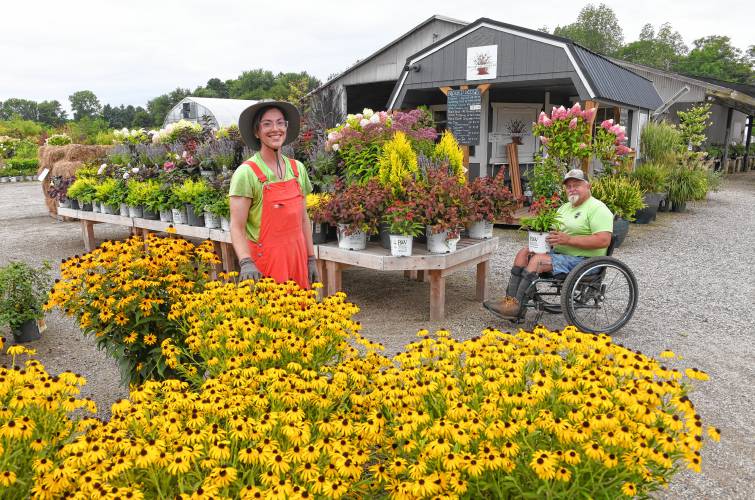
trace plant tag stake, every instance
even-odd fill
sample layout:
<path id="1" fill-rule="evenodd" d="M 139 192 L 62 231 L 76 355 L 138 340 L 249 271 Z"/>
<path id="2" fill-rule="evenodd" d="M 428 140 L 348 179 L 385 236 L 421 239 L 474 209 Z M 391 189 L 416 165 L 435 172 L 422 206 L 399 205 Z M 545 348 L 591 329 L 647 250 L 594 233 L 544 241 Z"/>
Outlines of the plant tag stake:
<path id="1" fill-rule="evenodd" d="M 37 326 L 40 333 L 43 333 L 45 330 L 46 332 L 47 327 L 46 323 L 44 319 L 37 319 Z"/>
<path id="2" fill-rule="evenodd" d="M 49 173 L 49 168 L 46 168 L 39 174 L 38 179 L 39 181 L 43 181 Z"/>

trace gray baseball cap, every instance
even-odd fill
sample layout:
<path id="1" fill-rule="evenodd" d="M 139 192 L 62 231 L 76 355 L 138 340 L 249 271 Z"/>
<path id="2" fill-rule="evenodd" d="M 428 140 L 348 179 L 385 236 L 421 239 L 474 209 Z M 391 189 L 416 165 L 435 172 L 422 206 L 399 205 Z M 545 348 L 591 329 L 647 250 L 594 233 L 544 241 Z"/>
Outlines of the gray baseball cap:
<path id="1" fill-rule="evenodd" d="M 562 182 L 563 184 L 569 179 L 575 179 L 580 180 L 585 182 L 589 182 L 584 172 L 580 169 L 572 169 L 566 174 Z"/>

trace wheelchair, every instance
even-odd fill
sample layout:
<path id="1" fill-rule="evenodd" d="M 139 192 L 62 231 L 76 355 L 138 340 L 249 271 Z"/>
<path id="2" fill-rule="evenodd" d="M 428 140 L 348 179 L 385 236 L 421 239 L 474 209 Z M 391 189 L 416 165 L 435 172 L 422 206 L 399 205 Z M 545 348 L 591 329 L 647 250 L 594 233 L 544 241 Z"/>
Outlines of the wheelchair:
<path id="1" fill-rule="evenodd" d="M 540 274 L 532 283 L 525 293 L 523 300 L 523 310 L 533 309 L 537 312 L 533 324 L 538 324 L 544 313 L 563 314 L 567 322 L 575 326 L 583 332 L 612 334 L 620 329 L 631 319 L 638 302 L 638 285 L 634 275 L 627 265 L 612 256 L 615 243 L 613 235 L 605 256 L 587 258 L 568 273 L 553 274 L 549 272 Z"/>

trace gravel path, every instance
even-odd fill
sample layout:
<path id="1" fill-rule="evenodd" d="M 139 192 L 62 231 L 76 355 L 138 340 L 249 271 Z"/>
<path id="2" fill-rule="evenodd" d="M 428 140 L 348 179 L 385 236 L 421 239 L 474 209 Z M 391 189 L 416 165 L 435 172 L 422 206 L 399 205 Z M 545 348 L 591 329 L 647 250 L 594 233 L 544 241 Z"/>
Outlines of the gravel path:
<path id="1" fill-rule="evenodd" d="M 679 366 L 700 368 L 710 374 L 711 380 L 698 386 L 691 396 L 706 425 L 715 425 L 722 430 L 722 443 L 708 445 L 703 452 L 703 474 L 679 473 L 661 498 L 751 498 L 751 489 L 755 481 L 755 359 L 752 328 L 755 323 L 752 275 L 755 220 L 755 172 L 729 175 L 721 192 L 711 194 L 708 202 L 689 204 L 687 214 L 660 213 L 652 225 L 632 225 L 628 237 L 615 256 L 627 263 L 636 275 L 640 288 L 640 302 L 632 320 L 614 336 L 616 341 L 653 356 L 668 348 L 685 357 Z M 446 292 L 446 321 L 432 323 L 428 320 L 429 284 L 406 281 L 401 272 L 343 271 L 343 286 L 351 301 L 363 308 L 357 318 L 364 324 L 364 334 L 385 344 L 387 354 L 395 353 L 422 328 L 447 328 L 458 338 L 469 338 L 490 324 L 506 331 L 512 326 L 494 319 L 474 299 L 474 267 L 448 277 Z M 37 263 L 47 259 L 54 261 L 84 251 L 78 224 L 57 222 L 47 216 L 38 183 L 0 185 L 0 266 L 15 258 Z M 83 392 L 97 401 L 101 416 L 107 417 L 109 404 L 128 393 L 119 383 L 116 365 L 82 336 L 74 323 L 56 313 L 48 316 L 49 331 L 34 346 L 40 359 L 52 373 L 70 369 L 85 375 L 88 381 Z M 514 253 L 524 242 L 524 233 L 515 230 L 495 229 L 502 243 L 491 265 L 491 295 L 503 294 Z M 126 237 L 127 230 L 102 224 L 95 227 L 97 239 Z M 550 329 L 564 326 L 563 317 L 546 314 L 542 320 Z"/>

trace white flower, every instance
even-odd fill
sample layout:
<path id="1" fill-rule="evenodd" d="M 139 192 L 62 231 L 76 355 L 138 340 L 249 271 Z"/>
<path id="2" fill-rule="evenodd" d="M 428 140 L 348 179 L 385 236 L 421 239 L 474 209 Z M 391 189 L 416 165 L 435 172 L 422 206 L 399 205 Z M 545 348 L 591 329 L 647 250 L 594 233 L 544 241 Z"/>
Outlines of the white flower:
<path id="1" fill-rule="evenodd" d="M 339 144 L 337 143 L 333 144 L 332 147 L 333 151 L 338 151 L 339 147 Z"/>
<path id="2" fill-rule="evenodd" d="M 137 167 L 135 167 L 131 169 L 131 172 L 135 174 L 139 172 L 139 168 Z"/>
<path id="3" fill-rule="evenodd" d="M 127 180 L 130 176 L 128 172 L 125 172 L 122 177 L 123 177 L 124 180 Z"/>
<path id="4" fill-rule="evenodd" d="M 103 163 L 99 168 L 97 174 L 100 175 L 101 175 L 107 166 L 107 164 Z"/>
<path id="5" fill-rule="evenodd" d="M 380 122 L 380 115 L 376 114 L 373 114 L 370 119 L 369 118 L 370 123 L 376 124 Z"/>
<path id="6" fill-rule="evenodd" d="M 328 142 L 329 141 L 333 141 L 335 139 L 336 135 L 336 133 L 334 132 L 330 132 L 327 137 Z"/>
<path id="7" fill-rule="evenodd" d="M 361 119 L 359 123 L 361 127 L 364 127 L 370 123 L 371 122 L 367 119 L 363 119 L 365 118 Z"/>
<path id="8" fill-rule="evenodd" d="M 362 113 L 364 117 L 365 118 L 369 119 L 373 116 L 374 112 L 372 109 L 368 108 L 364 108 Z"/>

